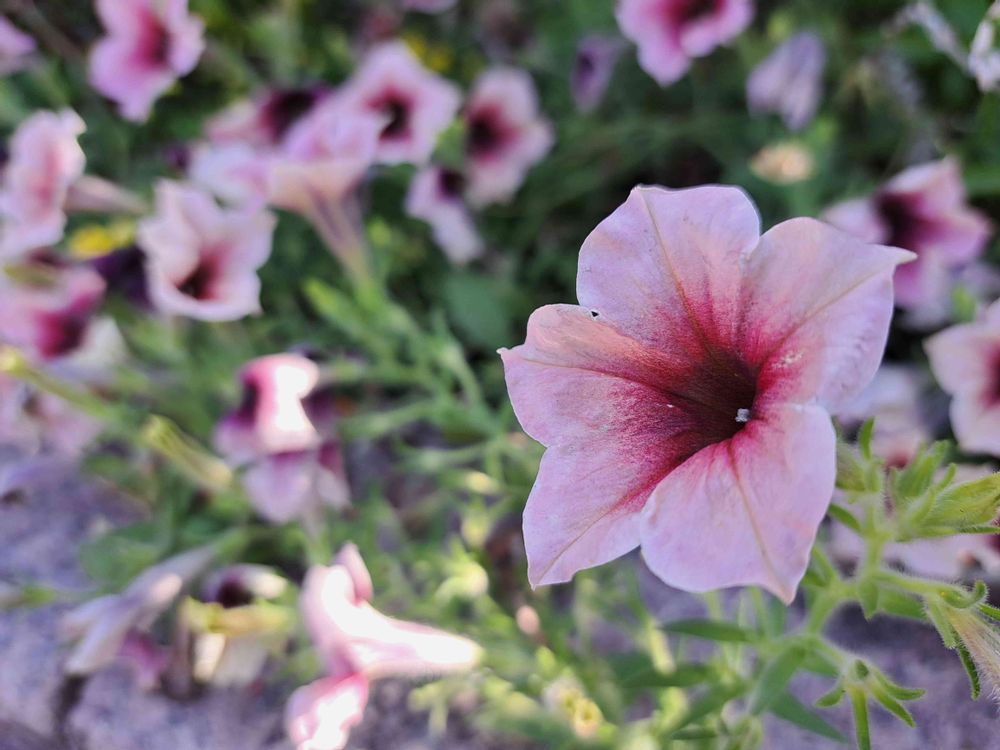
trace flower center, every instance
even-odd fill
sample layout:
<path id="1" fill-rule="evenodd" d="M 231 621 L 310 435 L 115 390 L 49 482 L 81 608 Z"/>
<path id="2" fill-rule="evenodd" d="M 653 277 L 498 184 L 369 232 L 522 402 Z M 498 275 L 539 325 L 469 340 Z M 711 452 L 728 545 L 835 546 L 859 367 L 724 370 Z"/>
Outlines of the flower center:
<path id="1" fill-rule="evenodd" d="M 212 291 L 217 274 L 216 263 L 210 258 L 203 258 L 196 267 L 176 288 L 185 295 L 202 301 L 212 298 Z"/>
<path id="2" fill-rule="evenodd" d="M 469 120 L 467 135 L 467 151 L 474 156 L 486 156 L 495 151 L 502 143 L 503 135 L 498 123 L 498 115 L 490 109 L 476 114 Z"/>
<path id="3" fill-rule="evenodd" d="M 237 580 L 232 579 L 228 579 L 221 584 L 215 597 L 216 602 L 226 609 L 248 605 L 253 603 L 253 597 L 249 590 Z"/>
<path id="4" fill-rule="evenodd" d="M 877 210 L 879 215 L 888 228 L 888 235 L 885 243 L 892 246 L 908 249 L 912 249 L 916 242 L 920 229 L 924 222 L 913 210 L 909 199 L 904 196 L 885 194 L 877 200 Z"/>
<path id="5" fill-rule="evenodd" d="M 754 408 L 758 393 L 757 375 L 738 357 L 726 352 L 713 352 L 696 368 L 684 373 L 671 374 L 666 380 L 664 390 L 672 412 L 676 410 L 670 423 L 672 431 L 679 430 L 678 436 L 686 442 L 684 452 L 685 458 L 710 445 L 723 442 L 732 438 L 755 419 Z"/>
<path id="6" fill-rule="evenodd" d="M 439 174 L 439 188 L 441 193 L 447 198 L 451 199 L 460 197 L 465 185 L 465 178 L 461 173 L 455 170 L 447 169 L 442 169 Z"/>
<path id="7" fill-rule="evenodd" d="M 674 19 L 682 23 L 688 23 L 693 22 L 710 15 L 717 10 L 717 0 L 681 0 L 676 2 L 671 10 Z"/>
<path id="8" fill-rule="evenodd" d="M 89 310 L 81 314 L 59 315 L 50 315 L 43 317 L 41 323 L 43 331 L 40 341 L 39 350 L 42 356 L 48 359 L 58 357 L 67 354 L 76 349 L 82 344 L 89 318 Z"/>
<path id="9" fill-rule="evenodd" d="M 380 102 L 377 108 L 386 116 L 388 121 L 381 132 L 381 136 L 385 138 L 396 138 L 404 135 L 408 128 L 410 107 L 408 102 L 398 95 L 390 94 Z"/>
<path id="10" fill-rule="evenodd" d="M 306 88 L 280 90 L 271 95 L 263 107 L 263 118 L 275 142 L 279 141 L 293 124 L 309 111 L 315 103 L 317 98 L 317 93 L 314 89 Z"/>

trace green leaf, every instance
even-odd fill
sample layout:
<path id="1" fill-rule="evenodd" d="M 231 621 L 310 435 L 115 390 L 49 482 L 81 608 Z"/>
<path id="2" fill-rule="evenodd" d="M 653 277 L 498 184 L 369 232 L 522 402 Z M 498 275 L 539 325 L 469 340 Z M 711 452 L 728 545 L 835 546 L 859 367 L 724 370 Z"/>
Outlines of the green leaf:
<path id="1" fill-rule="evenodd" d="M 871 446 L 875 422 L 874 417 L 865 422 L 859 430 L 857 441 L 858 447 L 862 457 L 868 460 L 872 460 L 872 451 Z"/>
<path id="2" fill-rule="evenodd" d="M 869 683 L 871 694 L 884 708 L 895 716 L 901 721 L 911 727 L 915 727 L 915 721 L 910 713 L 905 707 L 889 694 L 885 687 L 877 681 Z"/>
<path id="3" fill-rule="evenodd" d="M 837 467 L 836 480 L 838 488 L 848 492 L 870 492 L 873 488 L 869 487 L 870 481 L 869 461 L 864 460 L 862 456 L 852 447 L 838 440 L 837 449 Z"/>
<path id="4" fill-rule="evenodd" d="M 882 587 L 879 591 L 878 602 L 878 608 L 880 612 L 900 617 L 926 622 L 927 618 L 924 609 L 919 600 L 896 590 Z"/>
<path id="5" fill-rule="evenodd" d="M 769 709 L 772 714 L 809 732 L 835 741 L 846 745 L 846 739 L 843 734 L 818 715 L 811 711 L 799 701 L 787 692 L 783 692 L 772 703 Z"/>
<path id="6" fill-rule="evenodd" d="M 706 664 L 689 663 L 677 665 L 674 669 L 668 672 L 659 671 L 651 666 L 636 671 L 623 677 L 620 682 L 622 687 L 635 689 L 646 688 L 689 687 L 709 682 L 718 674 L 715 668 Z"/>
<path id="7" fill-rule="evenodd" d="M 857 746 L 858 750 L 871 750 L 870 728 L 866 695 L 859 687 L 852 687 L 849 689 Z"/>
<path id="8" fill-rule="evenodd" d="M 979 605 L 979 610 L 985 615 L 999 622 L 1000 622 L 1000 609 L 984 602 Z"/>
<path id="9" fill-rule="evenodd" d="M 965 527 L 989 524 L 996 518 L 1000 509 L 1000 472 L 981 479 L 956 485 L 943 490 L 927 518 L 927 526 L 939 525 L 957 527 Z"/>
<path id="10" fill-rule="evenodd" d="M 835 706 L 841 701 L 845 694 L 845 689 L 842 685 L 838 684 L 831 690 L 819 698 L 815 703 L 816 707 L 827 708 Z"/>
<path id="11" fill-rule="evenodd" d="M 756 634 L 735 624 L 721 621 L 698 619 L 688 619 L 667 623 L 661 626 L 665 631 L 679 635 L 685 635 L 713 641 L 722 642 L 751 643 L 756 639 Z"/>
<path id="12" fill-rule="evenodd" d="M 671 730 L 671 734 L 684 728 L 704 718 L 721 710 L 727 703 L 743 694 L 744 690 L 743 686 L 725 685 L 717 685 L 712 687 L 690 705 L 685 713 Z"/>
<path id="13" fill-rule="evenodd" d="M 752 714 L 759 714 L 770 708 L 773 702 L 778 699 L 785 690 L 786 686 L 804 661 L 806 650 L 801 644 L 794 644 L 782 652 L 764 667 L 757 679 L 750 697 L 748 710 Z"/>
<path id="14" fill-rule="evenodd" d="M 922 496 L 930 489 L 936 473 L 952 448 L 947 441 L 939 441 L 922 451 L 903 469 L 894 475 L 893 488 L 893 498 L 904 503 Z"/>
<path id="15" fill-rule="evenodd" d="M 918 688 L 905 688 L 890 680 L 887 676 L 877 670 L 874 674 L 876 680 L 889 694 L 898 700 L 905 701 L 910 701 L 918 699 L 925 695 L 926 691 Z"/>
<path id="16" fill-rule="evenodd" d="M 847 527 L 860 536 L 862 532 L 860 523 L 854 515 L 842 507 L 835 504 L 831 504 L 828 509 L 828 515 L 836 521 Z"/>
<path id="17" fill-rule="evenodd" d="M 970 654 L 964 644 L 959 644 L 957 649 L 959 656 L 970 682 L 971 694 L 972 699 L 976 700 L 980 697 L 981 691 L 981 683 L 977 668 Z"/>
<path id="18" fill-rule="evenodd" d="M 950 649 L 954 650 L 957 646 L 959 642 L 956 633 L 946 618 L 939 602 L 933 599 L 928 599 L 926 609 L 926 614 L 939 633 L 945 646 Z"/>
<path id="19" fill-rule="evenodd" d="M 472 341 L 491 350 L 508 344 L 514 338 L 512 320 L 509 310 L 508 296 L 498 280 L 491 276 L 466 272 L 455 272 L 444 281 L 444 298 L 450 321 Z"/>
<path id="20" fill-rule="evenodd" d="M 868 577 L 859 581 L 857 588 L 858 596 L 865 618 L 869 620 L 878 612 L 879 604 L 879 588 L 875 582 Z"/>

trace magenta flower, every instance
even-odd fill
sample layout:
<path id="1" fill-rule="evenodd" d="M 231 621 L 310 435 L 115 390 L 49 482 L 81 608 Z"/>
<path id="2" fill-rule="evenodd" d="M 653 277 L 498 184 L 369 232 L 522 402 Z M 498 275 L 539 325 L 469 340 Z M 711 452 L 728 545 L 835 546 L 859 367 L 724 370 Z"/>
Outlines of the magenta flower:
<path id="1" fill-rule="evenodd" d="M 50 362 L 66 358 L 80 350 L 91 332 L 94 314 L 104 298 L 105 283 L 97 272 L 86 266 L 72 266 L 36 259 L 19 267 L 20 274 L 26 279 L 21 283 L 0 283 L 0 340 L 24 351 L 35 362 Z"/>
<path id="2" fill-rule="evenodd" d="M 747 82 L 747 97 L 750 110 L 755 113 L 772 112 L 780 115 L 789 129 L 795 131 L 800 130 L 811 122 L 819 105 L 823 74 L 826 62 L 826 50 L 819 36 L 811 32 L 800 32 L 789 38 L 753 70 Z"/>
<path id="3" fill-rule="evenodd" d="M 380 121 L 376 160 L 382 163 L 394 164 L 405 162 L 421 164 L 430 159 L 440 134 L 452 123 L 460 105 L 461 97 L 457 87 L 444 79 L 426 70 L 403 42 L 392 42 L 378 46 L 370 52 L 358 70 L 338 94 L 346 111 L 355 111 L 377 116 Z"/>
<path id="4" fill-rule="evenodd" d="M 269 257 L 275 218 L 267 212 L 221 209 L 209 195 L 196 188 L 162 180 L 156 190 L 156 214 L 142 221 L 137 232 L 138 243 L 146 254 L 150 298 L 161 312 L 212 321 L 236 320 L 259 311 L 260 282 L 256 273 Z"/>
<path id="5" fill-rule="evenodd" d="M 663 86 L 673 83 L 681 78 L 688 70 L 692 59 L 705 56 L 746 29 L 754 15 L 753 0 L 619 0 L 616 11 L 617 20 L 622 33 L 637 45 L 641 67 Z"/>
<path id="6" fill-rule="evenodd" d="M 96 90 L 118 104 L 121 115 L 127 119 L 139 122 L 147 120 L 154 102 L 170 88 L 178 78 L 188 74 L 195 68 L 204 48 L 202 20 L 189 14 L 187 0 L 95 0 L 96 11 L 107 33 L 93 48 L 90 59 L 89 81 Z"/>
<path id="7" fill-rule="evenodd" d="M 641 545 L 646 564 L 666 583 L 692 592 L 745 584 L 761 585 L 789 603 L 806 568 L 811 545 L 832 495 L 835 476 L 835 437 L 828 412 L 854 397 L 876 371 L 888 333 L 892 307 L 891 271 L 911 255 L 898 249 L 871 247 L 811 219 L 788 220 L 760 237 L 757 210 L 745 194 L 734 188 L 712 186 L 679 191 L 641 187 L 588 237 L 581 252 L 576 289 L 582 306 L 556 305 L 540 308 L 530 318 L 525 345 L 501 351 L 513 407 L 525 431 L 548 448 L 523 516 L 530 580 L 534 586 L 566 581 L 578 570 L 605 563 Z"/>
<path id="8" fill-rule="evenodd" d="M 481 75 L 474 86 L 465 109 L 467 190 L 468 199 L 476 206 L 508 201 L 521 185 L 528 170 L 546 155 L 553 143 L 554 137 L 550 123 L 540 116 L 537 95 L 531 79 L 524 71 L 506 68 L 494 68 Z"/>
<path id="9" fill-rule="evenodd" d="M 328 390 L 318 388 L 320 370 L 311 360 L 291 353 L 258 358 L 246 365 L 240 374 L 243 392 L 239 407 L 220 421 L 215 437 L 215 447 L 233 466 L 245 469 L 243 485 L 256 511 L 273 523 L 285 523 L 298 519 L 313 524 L 324 506 L 340 508 L 349 505 L 350 493 L 340 448 L 334 434 L 334 418 Z"/>
<path id="10" fill-rule="evenodd" d="M 895 177 L 869 198 L 851 200 L 834 206 L 825 213 L 824 220 L 867 241 L 904 248 L 917 254 L 917 261 L 897 269 L 895 284 L 897 305 L 919 316 L 926 307 L 939 309 L 938 300 L 950 292 L 950 277 L 957 270 L 977 259 L 981 255 L 992 232 L 992 225 L 982 214 L 967 205 L 959 164 L 954 158 L 947 159 L 910 168 Z"/>
<path id="11" fill-rule="evenodd" d="M 570 81 L 571 91 L 577 107 L 581 112 L 591 112 L 600 104 L 611 81 L 615 66 L 623 50 L 623 44 L 619 38 L 600 35 L 589 35 L 580 40 Z"/>
<path id="12" fill-rule="evenodd" d="M 1000 301 L 989 307 L 979 321 L 950 327 L 927 340 L 925 346 L 933 373 L 943 389 L 953 396 L 950 413 L 953 430 L 960 446 L 966 451 L 1000 456 Z"/>
<path id="13" fill-rule="evenodd" d="M 481 255 L 483 251 L 483 241 L 476 228 L 474 220 L 464 199 L 465 177 L 458 171 L 438 166 L 430 166 L 422 169 L 413 178 L 406 199 L 406 210 L 409 215 L 423 220 L 431 225 L 435 241 L 453 263 L 463 264 Z"/>
<path id="14" fill-rule="evenodd" d="M 287 706 L 286 723 L 289 736 L 300 750 L 338 750 L 345 745 L 350 728 L 360 722 L 366 700 L 369 680 L 386 677 L 438 674 L 466 670 L 477 664 L 481 650 L 473 641 L 429 627 L 388 617 L 370 606 L 373 589 L 368 571 L 356 548 L 349 544 L 339 554 L 332 567 L 312 567 L 305 580 L 300 601 L 304 620 L 322 660 L 328 677 L 296 690 Z"/>
<path id="15" fill-rule="evenodd" d="M 79 411 L 57 396 L 35 390 L 19 381 L 0 376 L 0 443 L 16 446 L 28 454 L 35 454 L 46 451 L 67 459 L 78 459 L 87 448 L 91 447 L 104 428 L 103 423 Z"/>
<path id="16" fill-rule="evenodd" d="M 65 110 L 59 113 L 43 111 L 33 115 L 20 125 L 10 142 L 10 158 L 3 170 L 0 193 L 0 259 L 10 259 L 57 242 L 62 238 L 66 221 L 65 205 L 70 188 L 84 173 L 85 157 L 76 140 L 85 129 L 82 121 L 73 111 Z"/>
<path id="17" fill-rule="evenodd" d="M 319 86 L 296 88 L 280 88 L 268 90 L 252 99 L 241 100 L 229 106 L 211 119 L 206 126 L 206 133 L 210 142 L 218 145 L 238 143 L 256 146 L 278 146 L 295 124 L 312 111 L 330 93 L 325 87 Z"/>
<path id="18" fill-rule="evenodd" d="M 0 76 L 6 76 L 23 69 L 36 49 L 36 43 L 32 37 L 24 33 L 5 17 L 0 16 Z"/>

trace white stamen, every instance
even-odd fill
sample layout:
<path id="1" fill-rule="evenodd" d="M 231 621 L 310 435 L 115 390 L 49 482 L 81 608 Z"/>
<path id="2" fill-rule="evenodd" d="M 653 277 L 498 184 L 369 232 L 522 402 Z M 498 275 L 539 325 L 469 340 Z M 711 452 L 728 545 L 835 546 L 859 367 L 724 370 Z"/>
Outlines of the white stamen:
<path id="1" fill-rule="evenodd" d="M 746 423 L 750 421 L 751 413 L 750 409 L 744 408 L 739 408 L 735 418 L 737 423 Z"/>

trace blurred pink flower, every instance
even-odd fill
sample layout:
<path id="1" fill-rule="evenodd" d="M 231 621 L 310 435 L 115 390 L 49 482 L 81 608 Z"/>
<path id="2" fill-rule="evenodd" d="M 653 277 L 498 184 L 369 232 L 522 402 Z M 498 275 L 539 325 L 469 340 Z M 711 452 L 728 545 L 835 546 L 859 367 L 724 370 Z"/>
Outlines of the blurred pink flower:
<path id="1" fill-rule="evenodd" d="M 289 738 L 298 750 L 341 750 L 346 746 L 351 729 L 361 722 L 368 697 L 368 682 L 362 675 L 352 675 L 341 678 L 324 678 L 296 690 L 290 698 L 286 708 L 285 721 Z"/>
<path id="2" fill-rule="evenodd" d="M 279 88 L 266 91 L 251 99 L 241 100 L 231 105 L 210 119 L 205 129 L 208 140 L 215 145 L 230 145 L 236 143 L 254 146 L 277 146 L 295 124 L 310 113 L 330 92 L 322 85 L 296 88 Z"/>
<path id="3" fill-rule="evenodd" d="M 793 219 L 760 236 L 758 212 L 745 194 L 734 188 L 712 186 L 685 190 L 640 187 L 588 237 L 581 251 L 576 289 L 582 306 L 554 305 L 538 309 L 529 320 L 526 344 L 502 352 L 513 407 L 525 431 L 548 448 L 524 513 L 524 534 L 532 585 L 566 582 L 576 571 L 610 561 L 640 545 L 647 564 L 665 583 L 693 592 L 746 584 L 760 585 L 790 603 L 808 562 L 810 548 L 834 490 L 835 437 L 829 413 L 856 396 L 876 372 L 887 336 L 892 309 L 892 271 L 911 254 L 896 249 L 872 247 L 811 219 Z"/>
<path id="4" fill-rule="evenodd" d="M 870 418 L 876 419 L 871 443 L 874 454 L 885 460 L 890 467 L 902 467 L 909 463 L 916 455 L 919 449 L 932 441 L 932 434 L 922 409 L 924 403 L 923 394 L 927 386 L 927 379 L 922 371 L 911 365 L 895 365 L 883 364 L 868 386 L 854 399 L 839 409 L 836 416 L 846 428 L 856 428 Z"/>
<path id="5" fill-rule="evenodd" d="M 571 92 L 578 109 L 583 112 L 593 111 L 600 104 L 611 81 L 615 66 L 623 50 L 623 44 L 620 38 L 594 34 L 582 38 L 578 44 L 575 62 L 570 81 Z"/>
<path id="6" fill-rule="evenodd" d="M 992 225 L 982 213 L 968 206 L 958 160 L 946 159 L 909 168 L 891 180 L 869 198 L 851 200 L 835 205 L 824 214 L 824 220 L 867 241 L 904 248 L 917 254 L 917 261 L 898 268 L 895 279 L 896 304 L 919 317 L 924 308 L 941 309 L 941 297 L 950 294 L 953 273 L 980 257 L 992 232 Z"/>
<path id="7" fill-rule="evenodd" d="M 35 113 L 19 126 L 10 143 L 10 158 L 3 170 L 0 193 L 0 259 L 11 259 L 30 251 L 56 243 L 62 238 L 66 221 L 65 205 L 71 185 L 82 176 L 85 166 L 85 157 L 76 140 L 85 128 L 82 121 L 73 111 L 65 110 L 59 113 L 44 111 Z"/>
<path id="8" fill-rule="evenodd" d="M 215 437 L 215 447 L 235 467 L 244 468 L 243 485 L 256 511 L 273 523 L 286 523 L 298 519 L 313 524 L 324 505 L 342 509 L 349 504 L 350 492 L 340 448 L 333 430 L 333 412 L 327 392 L 317 388 L 320 370 L 311 360 L 291 353 L 257 358 L 244 367 L 240 375 L 243 391 L 241 406 L 220 421 Z"/>
<path id="9" fill-rule="evenodd" d="M 423 220 L 431 225 L 435 241 L 453 263 L 463 264 L 481 255 L 483 251 L 483 241 L 476 228 L 474 220 L 464 199 L 465 178 L 459 171 L 434 165 L 423 168 L 412 179 L 406 199 L 406 210 L 409 215 Z"/>
<path id="10" fill-rule="evenodd" d="M 5 17 L 0 16 L 0 76 L 5 76 L 23 69 L 27 64 L 29 58 L 36 48 L 36 44 L 33 38 L 20 30 Z"/>
<path id="11" fill-rule="evenodd" d="M 353 275 L 364 278 L 369 273 L 367 252 L 356 191 L 374 161 L 383 121 L 375 114 L 347 110 L 338 96 L 327 100 L 291 129 L 279 153 L 269 166 L 268 199 L 272 205 L 298 213 L 309 220 L 331 251 Z"/>
<path id="12" fill-rule="evenodd" d="M 0 443 L 15 446 L 29 454 L 49 452 L 61 457 L 75 460 L 90 446 L 103 430 L 103 424 L 90 416 L 78 411 L 62 398 L 46 393 L 37 391 L 19 381 L 0 376 Z"/>
<path id="13" fill-rule="evenodd" d="M 987 309 L 981 319 L 975 322 L 951 327 L 928 339 L 925 346 L 933 373 L 943 390 L 953 396 L 950 413 L 952 426 L 960 446 L 967 451 L 1000 456 L 1000 301 Z"/>
<path id="14" fill-rule="evenodd" d="M 481 650 L 474 642 L 430 627 L 386 617 L 371 606 L 372 584 L 367 568 L 354 545 L 348 545 L 340 552 L 333 566 L 311 568 L 304 582 L 300 601 L 303 617 L 329 677 L 297 690 L 289 702 L 286 722 L 289 735 L 301 750 L 337 750 L 345 745 L 349 729 L 360 721 L 366 698 L 368 681 L 382 677 L 415 676 L 461 671 L 472 668 L 478 661 Z"/>
<path id="15" fill-rule="evenodd" d="M 358 70 L 339 92 L 340 104 L 347 113 L 357 112 L 375 116 L 379 119 L 376 161 L 389 164 L 405 162 L 423 164 L 431 157 L 439 136 L 453 121 L 461 102 L 461 95 L 455 85 L 425 69 L 403 42 L 391 42 L 380 45 L 370 52 Z"/>
<path id="16" fill-rule="evenodd" d="M 200 19 L 189 14 L 187 0 L 95 0 L 96 11 L 107 33 L 93 48 L 90 59 L 89 81 L 96 90 L 118 104 L 121 115 L 127 119 L 140 122 L 148 119 L 154 102 L 172 86 L 178 78 L 188 74 L 195 68 L 204 48 L 203 35 L 204 25 Z"/>
<path id="17" fill-rule="evenodd" d="M 688 71 L 691 59 L 705 56 L 746 29 L 755 14 L 752 0 L 618 0 L 616 15 L 621 32 L 638 46 L 640 66 L 663 86 L 674 83 Z"/>
<path id="18" fill-rule="evenodd" d="M 88 266 L 71 266 L 39 259 L 17 266 L 16 273 L 24 278 L 22 282 L 6 281 L 0 282 L 0 340 L 21 350 L 31 359 L 37 362 L 46 362 L 69 356 L 82 347 L 91 327 L 95 312 L 104 299 L 105 283 L 99 274 Z"/>
<path id="19" fill-rule="evenodd" d="M 78 642 L 64 665 L 69 674 L 89 674 L 109 664 L 118 656 L 132 630 L 147 631 L 159 616 L 173 603 L 187 585 L 207 569 L 215 555 L 213 546 L 194 548 L 149 568 L 140 575 L 121 593 L 98 597 L 72 610 L 62 618 L 61 627 L 64 638 Z"/>
<path id="20" fill-rule="evenodd" d="M 261 208 L 267 203 L 270 168 L 273 158 L 263 147 L 256 147 L 247 143 L 230 143 L 219 145 L 204 143 L 194 147 L 191 152 L 187 173 L 192 182 L 207 189 L 225 203 L 236 207 Z"/>
<path id="21" fill-rule="evenodd" d="M 478 206 L 509 200 L 521 185 L 528 170 L 550 150 L 554 139 L 551 124 L 540 115 L 537 95 L 530 76 L 522 70 L 507 68 L 494 68 L 483 73 L 474 85 L 464 112 L 466 128 L 466 157 L 467 195 L 472 204 Z"/>
<path id="22" fill-rule="evenodd" d="M 278 354 L 257 358 L 245 365 L 238 376 L 243 390 L 240 406 L 221 420 L 217 429 L 214 442 L 217 449 L 231 461 L 241 464 L 264 454 L 293 451 L 314 447 L 321 442 L 321 437 L 306 412 L 304 401 L 316 388 L 319 378 L 319 367 L 312 361 L 296 354 Z"/>
<path id="23" fill-rule="evenodd" d="M 755 113 L 772 112 L 779 114 L 788 128 L 794 131 L 800 130 L 811 122 L 816 113 L 820 99 L 823 74 L 826 62 L 826 52 L 822 41 L 817 34 L 810 32 L 800 32 L 789 38 L 753 70 L 747 82 L 747 97 L 750 110 Z"/>
<path id="24" fill-rule="evenodd" d="M 146 254 L 150 297 L 160 311 L 208 321 L 236 320 L 259 311 L 260 282 L 256 272 L 269 258 L 275 219 L 270 213 L 254 210 L 229 210 L 220 208 L 208 194 L 194 187 L 164 180 L 156 187 L 156 214 L 142 221 L 137 232 L 138 243 Z"/>

